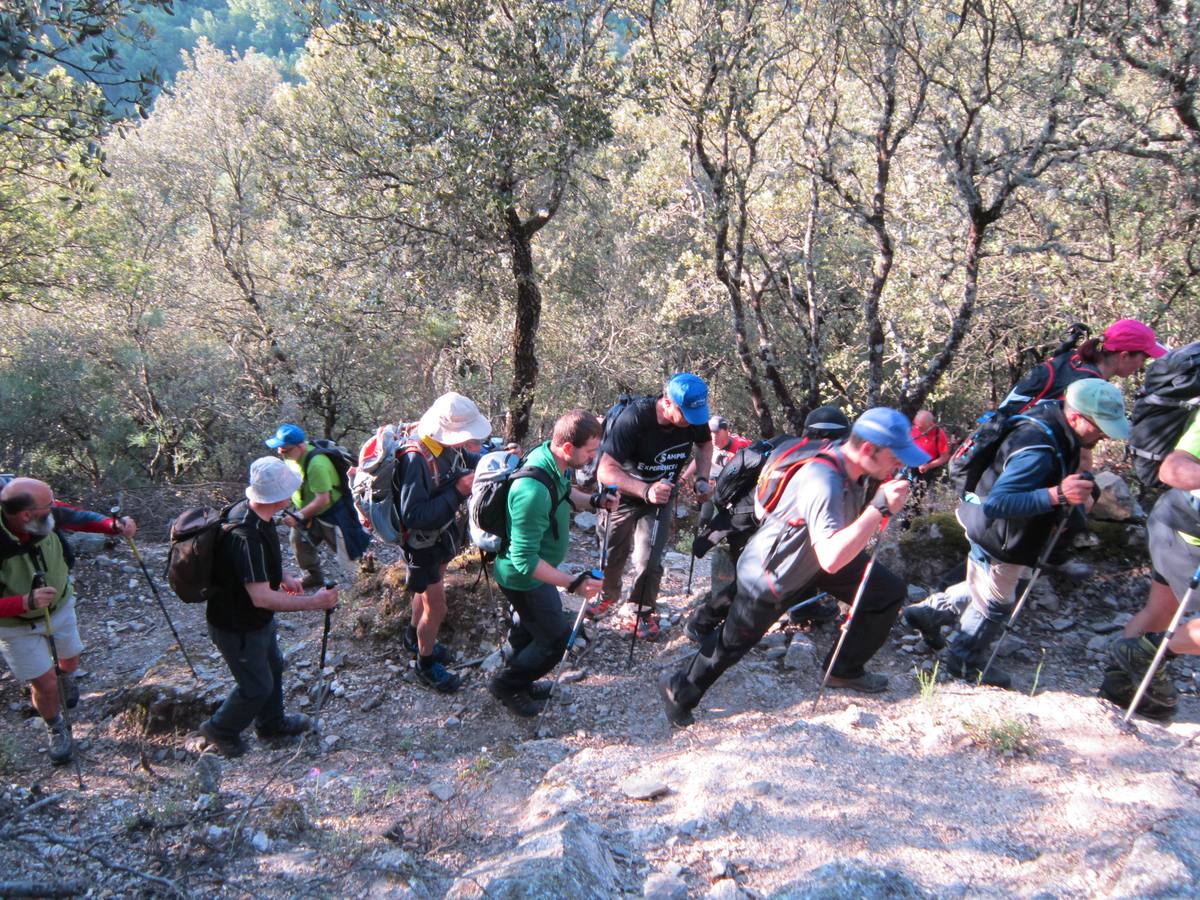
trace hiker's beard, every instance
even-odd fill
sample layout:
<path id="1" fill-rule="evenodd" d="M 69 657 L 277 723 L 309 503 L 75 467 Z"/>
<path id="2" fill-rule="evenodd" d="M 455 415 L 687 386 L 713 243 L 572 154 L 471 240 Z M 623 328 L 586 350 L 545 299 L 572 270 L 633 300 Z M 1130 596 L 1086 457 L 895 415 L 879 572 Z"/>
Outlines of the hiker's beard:
<path id="1" fill-rule="evenodd" d="M 53 513 L 49 513 L 45 516 L 38 519 L 33 519 L 26 523 L 24 530 L 31 535 L 40 536 L 48 536 L 54 529 L 56 525 Z"/>

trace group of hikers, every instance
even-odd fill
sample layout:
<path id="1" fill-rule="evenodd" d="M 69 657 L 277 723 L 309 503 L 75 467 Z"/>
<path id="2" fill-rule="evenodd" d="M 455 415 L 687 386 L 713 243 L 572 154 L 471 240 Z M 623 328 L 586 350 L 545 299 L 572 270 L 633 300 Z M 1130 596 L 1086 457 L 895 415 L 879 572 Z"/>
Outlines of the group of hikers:
<path id="1" fill-rule="evenodd" d="M 801 435 L 755 442 L 732 433 L 727 420 L 710 412 L 706 382 L 691 373 L 675 373 L 656 396 L 623 397 L 603 416 L 576 408 L 559 416 L 548 439 L 521 455 L 513 445 L 488 452 L 493 428 L 474 402 L 458 393 L 445 394 L 410 428 L 385 427 L 354 458 L 326 441 L 311 441 L 301 427 L 285 423 L 264 442 L 274 453 L 253 461 L 243 499 L 213 515 L 206 529 L 172 535 L 171 561 L 202 559 L 208 633 L 229 667 L 235 687 L 198 730 L 214 749 L 231 758 L 247 751 L 243 734 L 252 723 L 263 739 L 301 734 L 313 726 L 308 716 L 285 713 L 275 612 L 334 609 L 339 590 L 322 569 L 323 544 L 346 571 L 369 558 L 371 537 L 400 545 L 413 609 L 402 640 L 421 684 L 451 694 L 461 686 L 449 649 L 437 640 L 447 609 L 445 569 L 464 547 L 459 521 L 465 508 L 494 560 L 494 576 L 511 610 L 504 662 L 487 683 L 492 696 L 518 717 L 536 717 L 554 692 L 546 677 L 564 659 L 584 616 L 601 620 L 632 604 L 631 640 L 655 641 L 664 625 L 656 601 L 680 487 L 687 484 L 702 507 L 693 553 L 700 557 L 718 543 L 736 566 L 736 577 L 693 610 L 682 631 L 697 647 L 683 663 L 660 674 L 657 690 L 672 725 L 688 726 L 708 689 L 789 610 L 831 603 L 842 630 L 821 665 L 822 687 L 870 693 L 887 691 L 888 678 L 869 666 L 899 618 L 940 654 L 940 670 L 968 682 L 1009 687 L 1013 677 L 992 664 L 996 645 L 1024 601 L 1023 585 L 1068 545 L 1099 493 L 1090 471 L 1093 449 L 1101 440 L 1130 441 L 1132 427 L 1121 390 L 1111 383 L 1168 354 L 1150 327 L 1128 318 L 1033 369 L 957 450 L 926 410 L 913 417 L 887 407 L 868 408 L 852 422 L 835 406 L 811 412 Z M 1184 392 L 1147 398 L 1151 408 L 1149 450 L 1134 448 L 1165 489 L 1147 521 L 1153 578 L 1147 603 L 1112 644 L 1101 694 L 1152 717 L 1169 717 L 1179 699 L 1164 657 L 1200 653 L 1200 619 L 1179 626 L 1200 572 L 1200 347 L 1196 342 L 1155 363 Z M 45 482 L 19 476 L 0 489 L 0 649 L 15 677 L 30 683 L 34 708 L 47 724 L 51 763 L 72 759 L 72 736 L 63 714 L 79 701 L 74 679 L 81 652 L 64 530 L 95 531 L 132 539 L 138 527 L 131 518 L 84 512 L 58 502 Z M 961 497 L 956 513 L 970 544 L 963 581 L 908 607 L 906 581 L 877 562 L 872 547 L 910 499 L 910 491 L 948 471 Z M 572 511 L 596 510 L 602 547 L 600 568 L 565 572 Z M 285 573 L 277 525 L 286 525 L 301 578 Z M 580 614 L 568 617 L 561 591 L 579 595 Z M 634 579 L 626 592 L 623 577 L 632 557 Z"/>

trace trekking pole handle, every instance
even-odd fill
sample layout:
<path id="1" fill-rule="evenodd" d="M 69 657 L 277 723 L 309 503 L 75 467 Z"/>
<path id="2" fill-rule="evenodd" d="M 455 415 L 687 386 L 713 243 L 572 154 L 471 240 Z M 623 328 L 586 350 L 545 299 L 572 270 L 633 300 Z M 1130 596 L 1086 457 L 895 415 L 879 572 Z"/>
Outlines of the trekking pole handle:
<path id="1" fill-rule="evenodd" d="M 336 588 L 337 582 L 333 579 L 328 577 L 324 579 L 323 586 L 325 590 L 332 590 Z M 338 607 L 335 606 L 325 611 L 327 618 Z"/>

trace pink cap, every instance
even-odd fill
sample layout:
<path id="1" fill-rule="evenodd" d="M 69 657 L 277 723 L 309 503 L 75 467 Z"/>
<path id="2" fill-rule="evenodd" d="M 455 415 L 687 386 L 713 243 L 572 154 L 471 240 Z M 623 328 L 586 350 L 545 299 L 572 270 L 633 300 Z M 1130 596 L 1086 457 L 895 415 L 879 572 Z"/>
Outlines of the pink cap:
<path id="1" fill-rule="evenodd" d="M 1105 350 L 1116 352 L 1126 351 L 1144 353 L 1154 359 L 1160 358 L 1168 352 L 1167 348 L 1157 341 L 1155 333 L 1150 327 L 1135 319 L 1123 319 L 1115 322 L 1106 329 L 1103 336 L 1103 345 Z"/>

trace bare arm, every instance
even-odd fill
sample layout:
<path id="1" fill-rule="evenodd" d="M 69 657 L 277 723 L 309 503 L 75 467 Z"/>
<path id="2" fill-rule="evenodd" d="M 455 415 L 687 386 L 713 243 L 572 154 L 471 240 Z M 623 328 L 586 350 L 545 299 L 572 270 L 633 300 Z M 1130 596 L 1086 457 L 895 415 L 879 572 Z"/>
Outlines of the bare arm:
<path id="1" fill-rule="evenodd" d="M 1160 467 L 1159 474 L 1160 480 L 1171 487 L 1188 491 L 1200 489 L 1200 459 L 1183 450 L 1175 450 L 1164 459 Z"/>
<path id="2" fill-rule="evenodd" d="M 839 531 L 813 543 L 813 549 L 821 568 L 828 573 L 837 572 L 864 550 L 883 519 L 883 514 L 872 502 L 851 524 Z M 877 499 L 881 494 L 890 514 L 894 515 L 902 509 L 909 493 L 909 483 L 904 479 L 893 479 L 880 486 L 876 494 Z"/>
<path id="3" fill-rule="evenodd" d="M 597 466 L 597 476 L 600 483 L 608 485 L 616 485 L 621 493 L 640 500 L 646 499 L 647 484 L 626 472 L 609 454 L 604 452 Z"/>
<path id="4" fill-rule="evenodd" d="M 281 590 L 273 590 L 268 582 L 255 582 L 246 584 L 246 589 L 254 606 L 276 612 L 332 609 L 337 604 L 338 594 L 337 589 L 323 589 L 311 595 L 296 596 Z"/>
<path id="5" fill-rule="evenodd" d="M 694 460 L 694 470 L 699 478 L 708 481 L 712 468 L 713 445 L 711 441 L 696 444 Z"/>

